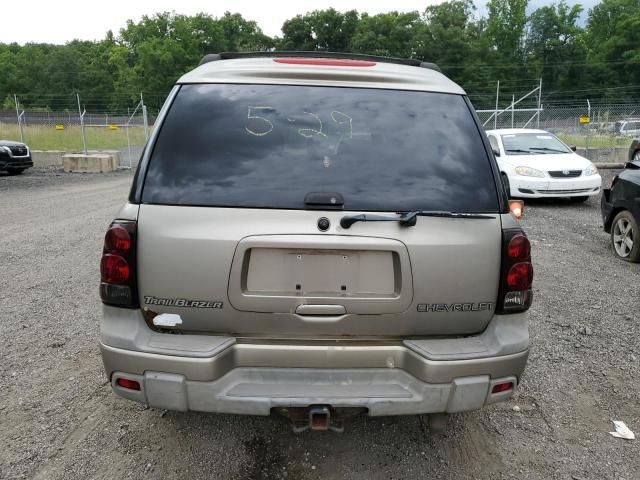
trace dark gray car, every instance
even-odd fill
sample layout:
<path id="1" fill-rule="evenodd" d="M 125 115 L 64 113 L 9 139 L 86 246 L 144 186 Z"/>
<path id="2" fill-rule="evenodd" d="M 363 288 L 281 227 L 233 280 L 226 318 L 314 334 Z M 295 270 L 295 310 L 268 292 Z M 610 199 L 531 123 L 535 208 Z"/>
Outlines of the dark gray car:
<path id="1" fill-rule="evenodd" d="M 633 139 L 629 150 L 629 161 L 632 162 L 632 161 L 637 163 L 640 164 L 640 137 Z"/>
<path id="2" fill-rule="evenodd" d="M 640 153 L 631 151 L 630 156 L 630 161 L 625 165 L 625 169 L 613 179 L 610 188 L 604 189 L 601 201 L 601 208 L 604 230 L 610 234 L 612 247 L 616 255 L 621 259 L 632 262 L 640 262 Z"/>
<path id="3" fill-rule="evenodd" d="M 28 168 L 32 167 L 33 163 L 29 147 L 23 143 L 4 140 L 0 140 L 0 171 L 5 171 L 11 175 L 19 174 Z"/>

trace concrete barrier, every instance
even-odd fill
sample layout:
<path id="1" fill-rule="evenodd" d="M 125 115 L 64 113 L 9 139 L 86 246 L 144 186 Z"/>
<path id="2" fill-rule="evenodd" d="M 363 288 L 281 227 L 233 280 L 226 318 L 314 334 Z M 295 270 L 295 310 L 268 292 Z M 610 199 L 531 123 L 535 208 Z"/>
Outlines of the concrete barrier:
<path id="1" fill-rule="evenodd" d="M 611 163 L 616 164 L 625 163 L 628 159 L 629 147 L 600 147 L 598 148 L 578 148 L 576 153 L 590 160 L 595 163 Z"/>
<path id="2" fill-rule="evenodd" d="M 91 173 L 99 173 L 112 172 L 118 168 L 118 161 L 117 157 L 109 154 L 101 153 L 94 154 L 66 154 L 62 156 L 64 172 Z"/>
<path id="3" fill-rule="evenodd" d="M 32 159 L 34 163 L 34 167 L 63 167 L 63 156 L 68 153 L 71 154 L 75 152 L 69 152 L 57 150 L 31 150 Z M 105 154 L 114 157 L 117 165 L 120 165 L 120 151 L 116 150 L 88 150 L 88 154 L 92 155 L 99 154 Z"/>
<path id="4" fill-rule="evenodd" d="M 34 167 L 43 167 L 56 166 L 61 167 L 63 164 L 62 157 L 66 152 L 62 151 L 50 150 L 46 151 L 38 150 L 31 150 L 32 159 L 34 163 Z"/>

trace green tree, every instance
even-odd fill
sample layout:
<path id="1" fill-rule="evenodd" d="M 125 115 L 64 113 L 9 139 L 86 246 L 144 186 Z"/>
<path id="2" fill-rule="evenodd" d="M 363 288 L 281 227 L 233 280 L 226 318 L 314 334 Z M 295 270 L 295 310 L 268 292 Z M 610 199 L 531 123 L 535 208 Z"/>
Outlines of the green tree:
<path id="1" fill-rule="evenodd" d="M 569 6 L 562 1 L 556 5 L 544 6 L 532 13 L 529 20 L 529 31 L 526 41 L 526 49 L 528 69 L 531 75 L 542 78 L 547 89 L 571 89 L 574 85 L 579 84 L 585 71 L 586 51 L 582 29 L 578 24 L 579 18 L 583 8 L 579 5 Z"/>
<path id="2" fill-rule="evenodd" d="M 609 86 L 636 85 L 640 84 L 640 0 L 604 0 L 589 11 L 585 38 L 588 49 L 589 77 L 590 83 L 595 87 L 605 85 Z M 610 99 L 629 100 L 638 100 L 637 90 L 630 89 L 605 90 L 603 94 Z"/>
<path id="3" fill-rule="evenodd" d="M 506 73 L 510 76 L 516 76 L 524 63 L 524 42 L 527 19 L 526 10 L 529 0 L 489 0 L 487 4 L 488 15 L 486 32 L 491 47 L 496 53 L 495 58 L 498 63 L 509 64 L 512 68 Z"/>
<path id="4" fill-rule="evenodd" d="M 178 15 L 166 12 L 149 17 L 145 15 L 138 24 L 128 21 L 126 28 L 121 30 L 119 43 L 112 50 L 109 60 L 116 70 L 115 90 L 121 95 L 128 91 L 133 97 L 142 92 L 168 92 L 179 76 L 195 67 L 203 56 L 210 53 L 245 50 L 264 50 L 273 46 L 273 41 L 262 32 L 255 22 L 245 20 L 238 14 L 227 13 L 219 19 L 203 14 L 192 16 Z"/>
<path id="5" fill-rule="evenodd" d="M 486 67 L 478 67 L 478 63 L 482 63 L 483 57 L 478 54 L 477 47 L 480 40 L 476 23 L 473 17 L 475 8 L 471 0 L 454 0 L 427 7 L 423 15 L 424 28 L 420 29 L 419 51 L 418 55 L 426 61 L 433 61 L 440 65 L 444 72 L 455 80 L 466 85 L 468 81 L 475 79 L 486 81 L 481 77 L 486 71 Z"/>
<path id="6" fill-rule="evenodd" d="M 350 49 L 355 52 L 376 55 L 409 58 L 418 56 L 418 34 L 423 26 L 418 12 L 399 13 L 395 12 L 391 12 L 372 16 L 362 15 L 350 45 Z"/>
<path id="7" fill-rule="evenodd" d="M 283 50 L 307 50 L 311 51 L 318 50 L 341 52 L 348 51 L 352 38 L 359 23 L 359 14 L 353 10 L 345 13 L 341 13 L 332 8 L 325 10 L 319 10 L 303 15 L 299 15 L 284 22 L 282 28 L 283 36 L 278 46 Z"/>
<path id="8" fill-rule="evenodd" d="M 256 23 L 229 11 L 219 18 L 204 14 L 189 16 L 166 12 L 143 17 L 139 22 L 129 21 L 116 35 L 109 31 L 101 41 L 73 41 L 63 45 L 37 44 L 0 44 L 0 96 L 3 106 L 12 105 L 14 92 L 18 94 L 21 102 L 26 108 L 76 109 L 75 93 L 79 92 L 88 110 L 124 110 L 136 104 L 142 91 L 147 104 L 157 109 L 176 79 L 195 66 L 205 54 L 227 51 L 268 50 L 272 49 L 350 51 L 370 54 L 416 58 L 438 63 L 446 74 L 462 85 L 477 105 L 487 106 L 493 104 L 496 81 L 501 80 L 501 91 L 518 94 L 531 90 L 539 77 L 543 77 L 543 92 L 554 99 L 637 101 L 640 82 L 640 0 L 604 0 L 590 10 L 586 27 L 579 25 L 580 5 L 568 6 L 564 0 L 538 8 L 526 17 L 527 0 L 488 0 L 486 18 L 477 18 L 473 0 L 451 0 L 427 7 L 423 14 L 390 12 L 371 16 L 354 10 L 342 13 L 334 9 L 318 10 L 284 21 L 282 38 L 274 39 L 264 35 Z"/>

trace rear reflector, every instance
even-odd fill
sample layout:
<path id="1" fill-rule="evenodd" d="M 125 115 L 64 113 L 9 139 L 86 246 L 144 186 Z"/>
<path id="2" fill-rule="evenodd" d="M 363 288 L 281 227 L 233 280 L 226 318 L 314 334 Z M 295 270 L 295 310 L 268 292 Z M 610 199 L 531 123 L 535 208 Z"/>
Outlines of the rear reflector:
<path id="1" fill-rule="evenodd" d="M 491 392 L 493 394 L 502 393 L 513 389 L 514 385 L 513 386 L 513 382 L 506 382 L 502 383 L 499 383 L 494 385 Z"/>
<path id="2" fill-rule="evenodd" d="M 284 57 L 280 58 L 274 58 L 273 61 L 277 63 L 288 64 L 305 65 L 328 66 L 337 66 L 360 67 L 371 67 L 376 65 L 376 62 L 367 61 L 363 60 L 347 59 L 314 58 L 313 58 Z"/>
<path id="3" fill-rule="evenodd" d="M 141 390 L 140 383 L 137 381 L 124 378 L 118 378 L 116 382 L 118 386 L 119 386 L 123 388 L 131 390 L 139 391 Z"/>

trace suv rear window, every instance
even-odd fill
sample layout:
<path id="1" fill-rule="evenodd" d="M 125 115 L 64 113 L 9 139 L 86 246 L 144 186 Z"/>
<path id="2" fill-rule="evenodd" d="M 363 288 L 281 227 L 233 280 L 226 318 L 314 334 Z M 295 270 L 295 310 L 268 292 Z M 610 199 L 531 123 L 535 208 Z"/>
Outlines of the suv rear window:
<path id="1" fill-rule="evenodd" d="M 343 197 L 345 210 L 380 211 L 440 210 L 487 213 L 498 212 L 498 197 L 490 162 L 472 114 L 463 96 L 437 93 L 336 87 L 266 85 L 201 84 L 181 87 L 162 125 L 150 159 L 142 194 L 142 203 L 206 206 L 293 209 L 305 209 L 304 197 L 311 192 L 339 193 Z"/>

